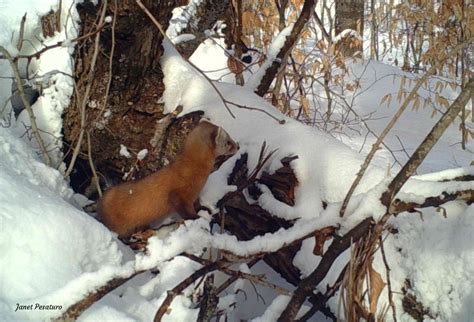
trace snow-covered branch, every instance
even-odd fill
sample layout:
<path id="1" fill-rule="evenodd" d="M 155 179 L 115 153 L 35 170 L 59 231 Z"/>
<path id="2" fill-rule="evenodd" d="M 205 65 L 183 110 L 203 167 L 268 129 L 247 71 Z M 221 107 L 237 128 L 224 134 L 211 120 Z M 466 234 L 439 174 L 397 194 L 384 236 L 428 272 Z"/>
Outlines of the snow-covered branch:
<path id="1" fill-rule="evenodd" d="M 277 39 L 280 45 L 275 46 L 274 50 L 276 54 L 271 54 L 269 62 L 264 64 L 261 68 L 264 68 L 263 73 L 257 86 L 255 91 L 259 96 L 263 96 L 268 90 L 275 77 L 280 70 L 283 64 L 286 63 L 287 58 L 299 38 L 302 31 L 308 21 L 311 17 L 316 4 L 316 0 L 305 0 L 299 17 L 292 27 L 286 31 L 290 31 L 288 35 L 282 32 L 282 39 L 278 38 Z"/>

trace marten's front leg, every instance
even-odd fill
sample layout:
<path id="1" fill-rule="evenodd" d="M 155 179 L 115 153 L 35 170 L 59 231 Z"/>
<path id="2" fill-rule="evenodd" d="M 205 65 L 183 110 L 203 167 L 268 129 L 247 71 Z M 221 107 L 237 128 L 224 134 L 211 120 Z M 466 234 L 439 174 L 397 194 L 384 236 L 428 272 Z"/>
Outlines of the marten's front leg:
<path id="1" fill-rule="evenodd" d="M 171 193 L 169 197 L 170 198 L 170 202 L 175 211 L 185 220 L 190 219 L 195 219 L 199 218 L 194 207 L 193 201 L 188 201 L 178 195 L 180 194 L 172 193 Z"/>

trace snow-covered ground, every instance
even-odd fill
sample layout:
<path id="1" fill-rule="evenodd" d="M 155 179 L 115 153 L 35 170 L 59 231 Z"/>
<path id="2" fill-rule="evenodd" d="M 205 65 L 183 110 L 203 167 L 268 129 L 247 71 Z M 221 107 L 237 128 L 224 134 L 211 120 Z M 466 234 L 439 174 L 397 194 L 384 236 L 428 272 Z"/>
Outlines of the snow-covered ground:
<path id="1" fill-rule="evenodd" d="M 384 213 L 378 198 L 396 169 L 390 169 L 393 162 L 391 154 L 386 150 L 380 151 L 356 192 L 342 223 L 338 215 L 338 208 L 374 139 L 363 132 L 339 137 L 345 144 L 330 135 L 284 116 L 249 88 L 226 83 L 215 84 L 226 100 L 248 107 L 257 107 L 263 111 L 250 110 L 227 104 L 236 118 L 231 116 L 213 88 L 166 43 L 162 61 L 166 84 L 165 101 L 167 111 L 172 111 L 179 104 L 184 107 L 182 114 L 201 109 L 211 121 L 223 127 L 240 145 L 240 153 L 248 152 L 250 170 L 256 163 L 261 145 L 265 140 L 270 150 L 278 149 L 265 170 L 272 171 L 280 167 L 280 159 L 294 154 L 300 157 L 291 163 L 299 180 L 294 208 L 278 202 L 263 186 L 259 204 L 277 216 L 290 219 L 300 218 L 293 227 L 243 242 L 228 234 L 209 233 L 207 218 L 188 222 L 167 236 L 150 238 L 149 253 L 134 254 L 101 224 L 80 209 L 82 199 L 73 193 L 59 171 L 45 166 L 26 137 L 21 137 L 22 122 L 28 118 L 24 115 L 9 127 L 0 127 L 0 317 L 4 320 L 44 320 L 60 316 L 68 306 L 114 277 L 128 277 L 135 271 L 157 268 L 160 274 L 142 273 L 96 303 L 80 317 L 80 321 L 150 321 L 169 290 L 202 266 L 177 254 L 184 252 L 199 254 L 210 247 L 244 255 L 274 250 L 317 229 L 340 223 L 345 231 L 366 216 L 379 216 Z M 386 238 L 385 249 L 391 270 L 392 288 L 399 293 L 407 278 L 412 282 L 414 295 L 430 309 L 440 321 L 469 321 L 474 312 L 474 207 L 452 202 L 445 205 L 446 218 L 434 209 L 423 210 L 423 221 L 418 214 L 402 214 L 390 222 L 399 232 Z M 353 63 L 348 78 L 361 78 L 361 88 L 351 94 L 354 98 L 353 106 L 360 115 L 375 113 L 368 122 L 374 133 L 379 133 L 400 104 L 395 98 L 402 76 L 415 77 L 390 66 L 375 62 Z M 288 297 L 258 286 L 255 291 L 248 281 L 239 281 L 229 287 L 220 299 L 219 308 L 228 310 L 230 321 L 259 318 L 255 321 L 274 321 L 288 301 Z M 28 36 L 38 33 L 38 17 L 56 5 L 56 1 L 29 1 L 25 7 L 6 1 L 0 1 L 0 34 L 0 44 L 15 54 L 10 32 L 15 31 L 24 12 L 28 11 Z M 424 173 L 455 167 L 466 167 L 457 173 L 472 173 L 473 169 L 467 167 L 472 160 L 472 142 L 467 151 L 460 150 L 458 124 L 453 124 L 420 169 Z M 62 74 L 56 74 L 54 80 L 34 107 L 40 116 L 40 127 L 59 136 L 61 129 L 60 116 L 72 92 L 72 82 Z M 420 143 L 439 116 L 431 117 L 432 110 L 428 107 L 417 112 L 408 109 L 386 140 L 388 146 L 397 151 L 401 141 L 408 154 Z M 224 162 L 219 170 L 211 175 L 201 195 L 201 203 L 213 211 L 222 195 L 236 188 L 228 185 L 226 178 L 239 154 Z M 211 77 L 230 79 L 223 50 L 213 41 L 207 41 L 194 54 L 192 61 L 204 70 L 222 70 Z M 194 288 L 190 287 L 174 300 L 165 321 L 193 321 L 198 312 L 190 298 Z M 439 194 L 440 185 L 433 182 L 448 174 L 416 177 L 401 192 L 408 198 Z M 304 276 L 309 275 L 321 259 L 313 254 L 314 239 L 307 239 L 294 261 Z M 267 266 L 261 263 L 249 269 L 244 265 L 235 265 L 235 269 L 255 274 L 266 273 L 269 280 L 291 291 L 292 287 Z M 60 47 L 52 54 L 65 73 L 73 73 L 69 47 Z M 322 290 L 337 277 L 349 254 L 344 253 L 321 285 Z M 11 79 L 0 78 L 0 107 L 4 105 L 10 94 Z M 42 75 L 58 68 L 47 65 L 52 61 L 44 55 L 35 68 Z M 17 306 L 35 304 L 62 306 L 55 309 L 16 310 Z M 411 321 L 410 316 L 402 314 L 401 294 L 394 293 L 400 321 Z M 385 268 L 377 252 L 374 268 L 385 277 Z M 12 76 L 5 61 L 0 60 L 0 77 Z M 441 93 L 449 99 L 456 98 L 456 92 L 448 87 Z M 390 105 L 380 104 L 382 96 L 395 93 Z M 329 303 L 336 313 L 339 301 L 336 295 Z M 64 32 L 47 41 L 53 43 L 66 37 Z M 379 306 L 387 305 L 386 289 L 382 294 Z M 420 96 L 434 98 L 435 92 L 421 91 Z M 404 151 L 395 153 L 402 163 L 406 161 Z M 73 39 L 75 27 L 70 26 L 68 37 Z M 281 124 L 261 111 L 286 122 Z M 442 188 L 456 189 L 459 182 Z M 322 200 L 329 203 L 328 209 L 322 209 Z M 217 274 L 217 282 L 222 281 L 224 276 Z M 314 321 L 322 320 L 322 316 L 315 316 Z M 461 188 L 474 188 L 467 183 Z"/>

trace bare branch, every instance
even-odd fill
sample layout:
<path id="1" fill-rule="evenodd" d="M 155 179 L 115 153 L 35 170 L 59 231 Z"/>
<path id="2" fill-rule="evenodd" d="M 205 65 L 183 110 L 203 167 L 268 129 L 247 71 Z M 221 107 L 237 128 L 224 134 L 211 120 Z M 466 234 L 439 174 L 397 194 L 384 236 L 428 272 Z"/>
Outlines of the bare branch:
<path id="1" fill-rule="evenodd" d="M 301 11 L 300 15 L 294 25 L 291 32 L 287 37 L 284 44 L 277 55 L 271 66 L 265 71 L 265 75 L 262 77 L 261 81 L 256 90 L 255 93 L 262 96 L 267 92 L 273 80 L 279 71 L 282 66 L 282 63 L 287 61 L 287 57 L 298 40 L 301 33 L 307 22 L 310 18 L 316 4 L 316 0 L 305 0 L 304 4 Z"/>
<path id="2" fill-rule="evenodd" d="M 92 157 L 91 140 L 89 131 L 88 130 L 86 134 L 87 136 L 88 156 L 88 159 L 89 163 L 92 173 L 93 180 L 97 190 L 99 197 L 102 197 L 102 190 L 100 186 L 99 178 L 98 178 L 96 170 Z"/>
<path id="3" fill-rule="evenodd" d="M 122 278 L 115 278 L 108 282 L 103 286 L 91 293 L 83 299 L 68 308 L 63 314 L 60 318 L 56 319 L 56 321 L 71 321 L 75 320 L 87 309 L 106 295 L 134 277 L 144 271 L 138 271 L 128 277 Z"/>
<path id="4" fill-rule="evenodd" d="M 22 101 L 28 113 L 30 120 L 32 130 L 35 138 L 42 154 L 45 164 L 49 166 L 51 165 L 51 161 L 42 138 L 39 132 L 34 113 L 32 108 L 25 94 L 23 83 L 21 79 L 17 64 L 14 60 L 10 54 L 4 47 L 0 46 L 0 51 L 3 55 L 9 62 L 13 71 L 15 77 L 15 81 Z"/>
<path id="5" fill-rule="evenodd" d="M 287 306 L 278 319 L 279 322 L 294 321 L 297 314 L 301 306 L 309 295 L 311 294 L 315 288 L 325 277 L 332 266 L 332 265 L 342 252 L 349 248 L 352 243 L 357 241 L 367 234 L 372 224 L 372 218 L 367 218 L 342 237 L 336 237 L 323 256 L 318 266 L 310 275 L 303 279 L 294 292 L 292 297 Z"/>
<path id="6" fill-rule="evenodd" d="M 238 279 L 245 279 L 256 284 L 275 290 L 278 294 L 291 295 L 291 292 L 285 289 L 266 280 L 264 275 L 258 275 L 250 274 L 239 271 L 237 271 L 222 265 L 217 269 L 228 275 L 236 277 Z M 203 265 L 210 265 L 212 262 L 208 260 L 189 254 L 183 255 Z"/>
<path id="7" fill-rule="evenodd" d="M 75 162 L 80 152 L 85 130 L 86 122 L 86 106 L 88 102 L 90 92 L 95 72 L 95 68 L 99 51 L 101 29 L 98 28 L 99 32 L 95 35 L 94 50 L 93 55 L 91 61 L 90 68 L 88 76 L 84 95 L 82 99 L 80 112 L 81 114 L 81 124 L 79 136 L 78 140 L 74 149 L 72 157 L 68 167 L 65 173 L 65 177 L 68 177 L 71 173 L 74 167 Z M 102 25 L 104 24 L 107 7 L 107 0 L 104 0 L 101 15 L 99 20 L 99 24 Z"/>
<path id="8" fill-rule="evenodd" d="M 416 170 L 423 161 L 434 145 L 453 121 L 474 94 L 474 78 L 469 80 L 468 84 L 464 87 L 459 95 L 446 112 L 435 125 L 413 154 L 410 159 L 399 172 L 389 185 L 387 191 L 381 196 L 382 203 L 388 207 L 391 203 L 394 196 L 399 192 L 401 188 L 408 179 Z M 388 213 L 392 213 L 391 208 Z"/>
<path id="9" fill-rule="evenodd" d="M 442 59 L 436 62 L 417 82 L 412 90 L 398 110 L 387 125 L 373 145 L 371 150 L 364 161 L 356 177 L 343 201 L 340 211 L 340 216 L 343 216 L 349 201 L 356 188 L 360 182 L 365 172 L 378 149 L 388 133 L 396 123 L 409 104 L 416 96 L 419 89 L 428 79 L 432 75 L 441 67 L 446 60 L 457 53 L 458 51 L 467 46 L 474 37 L 469 39 L 469 40 L 458 45 Z"/>
<path id="10" fill-rule="evenodd" d="M 389 304 L 392 310 L 393 318 L 393 322 L 397 322 L 396 313 L 396 308 L 393 299 L 393 293 L 391 285 L 390 270 L 391 270 L 388 264 L 388 261 L 385 252 L 383 243 L 384 243 L 382 236 L 380 236 L 379 239 L 379 243 L 383 261 L 386 271 L 386 280 L 388 291 L 388 296 Z"/>
<path id="11" fill-rule="evenodd" d="M 417 212 L 417 208 L 435 207 L 439 207 L 444 204 L 450 201 L 457 200 L 462 200 L 469 204 L 474 203 L 474 190 L 468 190 L 464 191 L 458 191 L 451 193 L 443 192 L 441 195 L 437 196 L 426 197 L 424 201 L 420 203 L 403 201 L 399 199 L 395 199 L 392 203 L 390 207 L 391 209 L 390 213 L 394 214 L 398 214 L 404 212 Z"/>
<path id="12" fill-rule="evenodd" d="M 64 44 L 69 43 L 79 42 L 80 41 L 88 38 L 102 31 L 102 29 L 108 24 L 104 22 L 98 26 L 96 30 L 85 35 L 69 40 L 69 39 L 62 41 L 60 41 L 55 44 L 43 47 L 43 48 L 37 51 L 32 54 L 26 55 L 21 55 L 23 54 L 18 55 L 13 58 L 13 61 L 16 62 L 20 59 L 26 59 L 30 60 L 34 58 L 38 58 L 45 52 L 51 49 L 63 46 Z M 1 59 L 8 59 L 8 57 L 4 55 L 3 54 L 0 58 Z"/>
<path id="13" fill-rule="evenodd" d="M 24 34 L 24 30 L 26 19 L 27 13 L 25 13 L 21 21 L 19 37 L 18 41 L 17 46 L 18 51 L 21 51 L 23 44 Z"/>

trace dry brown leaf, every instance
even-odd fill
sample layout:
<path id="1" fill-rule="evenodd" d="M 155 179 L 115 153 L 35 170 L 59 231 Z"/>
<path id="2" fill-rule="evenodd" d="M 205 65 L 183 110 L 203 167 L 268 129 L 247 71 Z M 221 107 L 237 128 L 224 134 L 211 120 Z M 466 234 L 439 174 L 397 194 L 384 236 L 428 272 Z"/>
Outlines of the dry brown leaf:
<path id="1" fill-rule="evenodd" d="M 447 109 L 449 108 L 449 104 L 448 100 L 444 97 L 440 95 L 439 94 L 438 101 L 443 107 Z"/>
<path id="2" fill-rule="evenodd" d="M 324 247 L 325 241 L 329 240 L 333 235 L 335 231 L 335 227 L 326 227 L 322 229 L 315 232 L 315 245 L 312 253 L 318 256 L 322 256 L 324 251 Z"/>
<path id="3" fill-rule="evenodd" d="M 369 274 L 370 290 L 369 294 L 370 308 L 370 312 L 374 315 L 376 314 L 377 308 L 377 304 L 381 293 L 385 286 L 386 285 L 381 276 L 373 267 L 372 262 L 369 267 Z"/>
<path id="4" fill-rule="evenodd" d="M 303 96 L 300 96 L 300 101 L 302 108 L 303 112 L 307 118 L 310 114 L 310 109 L 309 102 L 307 98 Z"/>
<path id="5" fill-rule="evenodd" d="M 231 56 L 229 56 L 227 61 L 227 65 L 230 71 L 235 74 L 238 75 L 242 73 L 244 68 L 244 65 L 238 60 Z"/>

